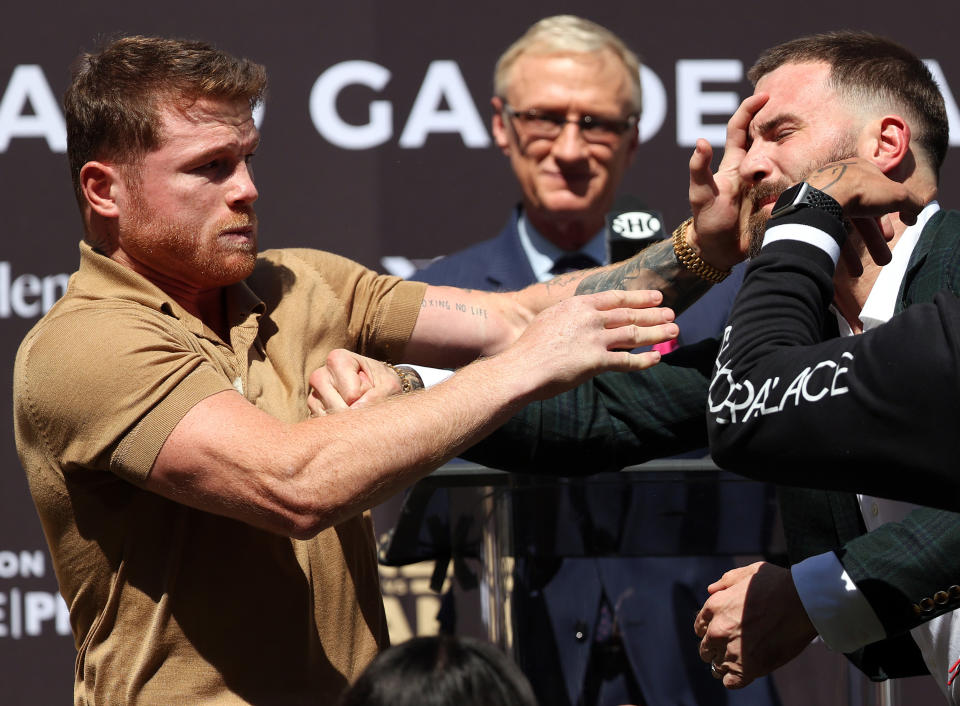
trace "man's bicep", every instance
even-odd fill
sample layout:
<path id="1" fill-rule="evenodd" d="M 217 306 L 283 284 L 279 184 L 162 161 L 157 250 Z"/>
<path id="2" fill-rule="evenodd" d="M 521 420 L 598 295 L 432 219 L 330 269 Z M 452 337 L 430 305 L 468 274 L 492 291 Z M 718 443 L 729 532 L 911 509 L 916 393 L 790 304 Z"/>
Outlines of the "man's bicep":
<path id="1" fill-rule="evenodd" d="M 275 495 L 271 472 L 284 461 L 277 457 L 280 445 L 269 440 L 281 441 L 285 431 L 285 425 L 256 407 L 234 390 L 224 390 L 200 400 L 180 419 L 164 442 L 143 485 L 147 490 L 198 509 L 226 516 L 273 530 L 281 530 L 270 517 L 283 505 Z"/>
<path id="2" fill-rule="evenodd" d="M 174 425 L 198 400 L 232 386 L 225 376 L 168 331 L 159 327 L 148 317 L 130 317 L 125 310 L 106 309 L 59 317 L 55 325 L 43 328 L 25 342 L 20 351 L 16 368 L 16 396 L 19 424 L 36 430 L 37 438 L 44 439 L 44 449 L 61 468 L 109 471 L 135 484 L 145 478 L 160 447 Z"/>

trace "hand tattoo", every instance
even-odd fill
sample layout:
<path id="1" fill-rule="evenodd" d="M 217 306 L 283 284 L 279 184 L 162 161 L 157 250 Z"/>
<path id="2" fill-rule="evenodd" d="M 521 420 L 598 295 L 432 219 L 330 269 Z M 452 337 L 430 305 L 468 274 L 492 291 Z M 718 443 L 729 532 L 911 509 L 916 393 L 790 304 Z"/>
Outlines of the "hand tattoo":
<path id="1" fill-rule="evenodd" d="M 855 162 L 834 162 L 815 171 L 814 174 L 828 174 L 834 177 L 832 181 L 818 188 L 821 191 L 827 192 L 829 188 L 835 185 L 845 174 L 849 166 L 853 166 Z"/>
<path id="2" fill-rule="evenodd" d="M 678 313 L 684 310 L 710 288 L 711 284 L 685 268 L 677 261 L 670 239 L 649 246 L 633 257 L 614 267 L 584 277 L 576 289 L 576 294 L 586 294 L 613 289 L 659 289 L 664 297 L 663 306 L 669 306 Z"/>

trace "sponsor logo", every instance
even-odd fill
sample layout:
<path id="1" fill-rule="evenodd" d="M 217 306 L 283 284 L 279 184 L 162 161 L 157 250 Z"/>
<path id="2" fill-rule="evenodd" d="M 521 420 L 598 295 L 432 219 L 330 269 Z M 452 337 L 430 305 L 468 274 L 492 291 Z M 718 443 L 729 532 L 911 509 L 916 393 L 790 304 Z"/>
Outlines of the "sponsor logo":
<path id="1" fill-rule="evenodd" d="M 37 590 L 20 585 L 8 587 L 0 585 L 0 639 L 6 638 L 15 640 L 52 634 L 64 636 L 71 634 L 68 608 L 57 591 Z M 25 582 L 46 577 L 46 553 L 42 550 L 0 550 L 0 579 L 19 580 Z"/>
<path id="2" fill-rule="evenodd" d="M 25 318 L 37 318 L 50 309 L 66 290 L 69 274 L 59 274 L 43 276 L 24 274 L 13 277 L 11 262 L 0 262 L 0 320 L 14 317 Z"/>
<path id="3" fill-rule="evenodd" d="M 611 229 L 620 236 L 631 239 L 639 239 L 648 238 L 659 232 L 662 227 L 660 219 L 650 212 L 639 211 L 618 214 L 611 222 Z"/>

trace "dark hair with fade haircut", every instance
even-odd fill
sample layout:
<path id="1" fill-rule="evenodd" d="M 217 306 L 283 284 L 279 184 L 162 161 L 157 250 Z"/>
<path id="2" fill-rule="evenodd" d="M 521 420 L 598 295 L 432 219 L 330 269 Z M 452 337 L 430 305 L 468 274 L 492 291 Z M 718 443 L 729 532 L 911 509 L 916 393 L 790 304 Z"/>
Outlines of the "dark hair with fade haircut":
<path id="1" fill-rule="evenodd" d="M 765 51 L 747 73 L 754 86 L 760 78 L 787 63 L 827 62 L 831 67 L 829 84 L 843 97 L 859 103 L 895 104 L 907 112 L 907 118 L 914 120 L 915 140 L 927 154 L 934 171 L 937 175 L 947 153 L 949 134 L 948 122 L 943 98 L 936 82 L 923 61 L 903 46 L 889 39 L 865 32 L 851 31 L 837 31 L 798 38 Z"/>
<path id="2" fill-rule="evenodd" d="M 439 635 L 414 638 L 404 643 L 390 647 L 375 658 L 357 680 L 341 698 L 338 706 L 538 706 L 529 682 L 516 665 L 494 645 L 466 637 Z"/>
<path id="3" fill-rule="evenodd" d="M 159 106 L 164 99 L 185 106 L 203 97 L 249 101 L 252 110 L 262 99 L 266 88 L 266 72 L 264 66 L 242 58 L 236 58 L 201 41 L 141 36 L 130 36 L 114 40 L 95 53 L 82 53 L 73 65 L 71 84 L 63 97 L 67 130 L 69 163 L 76 197 L 82 209 L 84 200 L 79 177 L 84 164 L 95 159 L 108 159 L 134 166 L 145 153 L 159 146 L 162 138 Z"/>

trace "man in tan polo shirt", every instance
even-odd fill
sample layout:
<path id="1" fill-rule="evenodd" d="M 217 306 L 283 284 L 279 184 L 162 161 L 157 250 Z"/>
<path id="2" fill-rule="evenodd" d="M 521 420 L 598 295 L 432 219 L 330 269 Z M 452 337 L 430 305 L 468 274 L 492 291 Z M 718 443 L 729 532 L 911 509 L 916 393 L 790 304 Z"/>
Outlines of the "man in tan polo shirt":
<path id="1" fill-rule="evenodd" d="M 27 334 L 15 367 L 15 423 L 18 448 L 46 534 L 77 644 L 75 703 L 331 703 L 387 641 L 370 525 L 365 510 L 462 451 L 527 403 L 568 388 L 603 370 L 640 370 L 658 361 L 658 354 L 623 351 L 674 337 L 678 333 L 660 292 L 623 290 L 658 283 L 680 306 L 679 287 L 697 276 L 664 257 L 654 272 L 638 259 L 604 275 L 621 290 L 570 298 L 582 276 L 577 273 L 512 294 L 490 294 L 399 281 L 328 253 L 303 249 L 257 252 L 256 191 L 249 166 L 259 138 L 250 113 L 266 86 L 264 68 L 199 43 L 131 36 L 81 58 L 65 98 L 70 166 L 85 229 L 79 266 L 63 299 Z M 308 376 L 338 347 L 386 360 L 456 367 L 484 354 L 440 386 L 367 408 L 310 419 Z M 357 375 L 361 387 L 394 372 L 377 366 Z"/>

